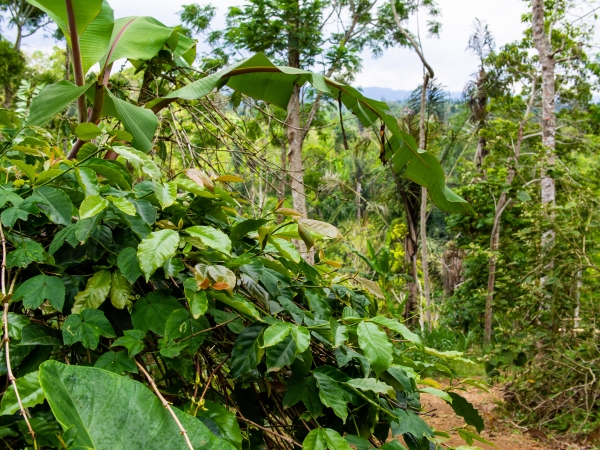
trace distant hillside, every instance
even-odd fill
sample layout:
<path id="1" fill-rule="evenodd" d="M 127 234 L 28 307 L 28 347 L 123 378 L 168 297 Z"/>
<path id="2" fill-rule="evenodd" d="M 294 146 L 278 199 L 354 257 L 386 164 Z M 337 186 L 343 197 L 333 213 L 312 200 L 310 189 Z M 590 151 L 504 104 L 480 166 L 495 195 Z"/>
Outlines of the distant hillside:
<path id="1" fill-rule="evenodd" d="M 364 95 L 368 97 L 372 98 L 376 100 L 382 100 L 390 102 L 397 101 L 402 101 L 406 99 L 411 92 L 410 90 L 395 90 L 390 88 L 374 87 L 365 87 L 361 89 L 361 90 Z M 459 92 L 448 92 L 449 97 L 452 99 L 459 99 L 463 95 Z"/>

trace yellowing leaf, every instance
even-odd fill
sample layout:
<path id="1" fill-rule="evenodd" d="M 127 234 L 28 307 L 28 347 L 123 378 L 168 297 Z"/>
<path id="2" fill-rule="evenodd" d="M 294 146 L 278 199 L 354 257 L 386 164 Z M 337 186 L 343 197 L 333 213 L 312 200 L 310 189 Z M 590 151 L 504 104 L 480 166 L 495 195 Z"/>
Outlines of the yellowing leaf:
<path id="1" fill-rule="evenodd" d="M 310 230 L 313 233 L 323 238 L 339 239 L 343 239 L 343 235 L 341 233 L 338 228 L 328 223 L 316 220 L 302 218 L 297 221 Z"/>
<path id="2" fill-rule="evenodd" d="M 238 176 L 232 175 L 224 175 L 216 178 L 215 181 L 224 182 L 244 182 L 244 179 Z"/>
<path id="3" fill-rule="evenodd" d="M 207 188 L 212 192 L 214 192 L 214 186 L 213 182 L 207 174 L 203 170 L 191 168 L 185 171 L 187 177 L 191 180 L 195 182 L 199 185 Z"/>

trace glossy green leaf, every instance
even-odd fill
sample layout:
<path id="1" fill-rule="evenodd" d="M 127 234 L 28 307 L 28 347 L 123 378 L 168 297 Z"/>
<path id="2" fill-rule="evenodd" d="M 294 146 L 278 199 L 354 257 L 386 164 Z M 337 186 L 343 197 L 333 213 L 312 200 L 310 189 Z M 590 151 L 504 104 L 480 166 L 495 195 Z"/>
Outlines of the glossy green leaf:
<path id="1" fill-rule="evenodd" d="M 149 152 L 152 148 L 152 141 L 158 125 L 158 119 L 154 113 L 148 109 L 142 108 L 119 98 L 107 91 L 107 95 L 105 98 L 105 103 L 112 104 L 113 109 L 116 113 L 116 118 L 122 121 L 125 128 L 134 138 L 131 144 L 133 147 L 144 152 Z"/>
<path id="2" fill-rule="evenodd" d="M 114 13 L 107 0 L 103 0 L 100 12 L 86 28 L 80 37 L 80 51 L 82 56 L 83 68 L 84 73 L 87 73 L 92 66 L 98 62 L 106 54 L 113 29 L 114 23 Z"/>
<path id="3" fill-rule="evenodd" d="M 292 364 L 296 358 L 296 342 L 290 334 L 281 341 L 274 345 L 270 346 L 266 349 L 266 354 L 267 372 L 276 372 L 280 370 L 284 367 Z"/>
<path id="4" fill-rule="evenodd" d="M 371 321 L 377 324 L 385 327 L 403 336 L 408 341 L 421 346 L 422 342 L 419 336 L 408 329 L 405 325 L 400 323 L 398 320 L 392 319 L 382 316 L 376 316 L 371 319 Z"/>
<path id="5" fill-rule="evenodd" d="M 80 341 L 84 347 L 92 350 L 97 348 L 100 336 L 111 338 L 117 338 L 109 321 L 107 320 L 102 311 L 95 309 L 85 309 L 79 314 L 70 314 L 62 325 L 63 340 L 66 345 L 72 345 Z"/>
<path id="6" fill-rule="evenodd" d="M 134 284 L 139 277 L 143 274 L 139 266 L 136 249 L 132 247 L 127 247 L 119 253 L 117 260 L 117 265 L 123 274 L 131 284 Z"/>
<path id="7" fill-rule="evenodd" d="M 141 298 L 134 303 L 131 317 L 134 328 L 146 332 L 150 330 L 159 335 L 164 335 L 167 321 L 173 311 L 184 308 L 183 305 L 167 293 L 160 291 L 149 293 L 147 297 Z"/>
<path id="8" fill-rule="evenodd" d="M 144 344 L 143 340 L 145 336 L 145 332 L 139 330 L 134 329 L 134 330 L 124 330 L 124 336 L 120 337 L 113 342 L 112 347 L 122 346 L 127 349 L 129 358 L 133 358 L 133 357 L 141 352 L 144 348 Z"/>
<path id="9" fill-rule="evenodd" d="M 265 330 L 263 338 L 264 343 L 263 347 L 268 347 L 273 346 L 279 343 L 285 339 L 290 333 L 292 329 L 292 324 L 288 322 L 277 322 Z"/>
<path id="10" fill-rule="evenodd" d="M 15 291 L 13 296 L 13 300 L 23 300 L 23 306 L 27 308 L 35 309 L 41 306 L 43 300 L 48 300 L 57 311 L 62 311 L 65 299 L 65 289 L 63 281 L 59 278 L 54 276 L 38 275 L 22 283 Z"/>
<path id="11" fill-rule="evenodd" d="M 88 279 L 85 290 L 78 293 L 75 297 L 75 301 L 72 310 L 73 313 L 79 313 L 88 308 L 96 309 L 105 301 L 109 294 L 111 287 L 111 273 L 107 270 L 101 270 Z"/>
<path id="12" fill-rule="evenodd" d="M 205 313 L 208 308 L 208 300 L 205 291 L 197 291 L 199 292 L 194 292 L 187 298 L 189 303 L 190 313 L 196 320 Z"/>
<path id="13" fill-rule="evenodd" d="M 360 322 L 357 329 L 359 345 L 370 364 L 377 377 L 391 366 L 392 362 L 392 353 L 393 347 L 385 332 L 381 330 L 378 326 L 370 322 Z"/>
<path id="14" fill-rule="evenodd" d="M 109 294 L 112 305 L 119 309 L 123 309 L 131 305 L 130 295 L 132 287 L 128 280 L 124 275 L 117 271 L 112 273 L 110 290 Z"/>
<path id="15" fill-rule="evenodd" d="M 125 372 L 134 373 L 138 373 L 137 367 L 134 361 L 130 359 L 125 351 L 113 352 L 114 351 L 109 351 L 102 354 L 95 363 L 94 367 L 106 370 L 118 374 Z"/>
<path id="16" fill-rule="evenodd" d="M 369 391 L 393 397 L 395 396 L 395 393 L 393 387 L 383 382 L 377 380 L 373 378 L 356 378 L 349 380 L 346 384 L 351 387 L 363 391 Z"/>
<path id="17" fill-rule="evenodd" d="M 98 214 L 107 208 L 109 204 L 108 200 L 107 200 L 99 195 L 94 195 L 85 198 L 81 205 L 79 210 L 80 220 L 92 217 Z"/>
<path id="18" fill-rule="evenodd" d="M 93 123 L 87 122 L 79 124 L 76 128 L 75 133 L 78 138 L 84 141 L 89 141 L 98 137 L 102 134 L 102 130 L 98 126 Z"/>
<path id="19" fill-rule="evenodd" d="M 308 350 L 310 346 L 311 338 L 310 331 L 306 327 L 302 326 L 294 326 L 292 329 L 292 334 L 293 338 L 296 343 L 296 353 L 301 354 Z"/>
<path id="20" fill-rule="evenodd" d="M 232 244 L 230 238 L 222 231 L 210 226 L 195 226 L 184 229 L 184 231 L 191 235 L 200 239 L 204 245 L 229 255 L 231 252 L 231 248 Z"/>
<path id="21" fill-rule="evenodd" d="M 44 402 L 45 396 L 40 385 L 38 377 L 38 371 L 27 374 L 23 377 L 17 378 L 16 383 L 21 401 L 24 408 L 31 408 Z M 3 396 L 0 405 L 0 415 L 12 415 L 18 412 L 20 409 L 13 387 L 9 385 L 6 390 Z"/>
<path id="22" fill-rule="evenodd" d="M 333 409 L 334 413 L 345 422 L 348 415 L 347 404 L 344 393 L 336 381 L 324 373 L 314 371 L 313 375 L 319 389 L 319 398 L 324 405 Z"/>
<path id="23" fill-rule="evenodd" d="M 72 0 L 73 13 L 77 30 L 77 34 L 80 36 L 101 11 L 102 0 Z M 26 0 L 31 4 L 44 11 L 56 24 L 63 32 L 64 36 L 69 36 L 69 26 L 68 15 L 66 6 L 66 2 L 59 0 Z"/>
<path id="24" fill-rule="evenodd" d="M 43 186 L 35 189 L 32 197 L 41 211 L 45 213 L 53 223 L 63 225 L 69 225 L 71 222 L 73 210 L 73 205 L 70 199 L 62 190 L 48 186 Z"/>
<path id="25" fill-rule="evenodd" d="M 40 366 L 40 383 L 54 415 L 64 430 L 73 425 L 77 431 L 73 447 L 101 450 L 119 450 L 142 449 L 147 450 L 186 449 L 187 445 L 174 420 L 151 390 L 138 382 L 101 369 L 63 364 L 55 361 L 48 361 Z M 171 407 L 184 427 L 195 450 L 206 450 L 218 448 L 225 450 L 235 448 L 226 442 L 215 437 L 199 420 Z"/>
<path id="26" fill-rule="evenodd" d="M 262 357 L 263 352 L 261 348 L 261 342 L 264 329 L 264 325 L 258 321 L 246 327 L 239 335 L 233 347 L 231 365 L 231 375 L 236 378 L 246 374 L 254 370 L 260 361 Z"/>
<path id="27" fill-rule="evenodd" d="M 460 416 L 464 418 L 466 423 L 473 426 L 480 433 L 485 427 L 483 418 L 479 414 L 479 413 L 473 406 L 473 405 L 460 395 L 454 392 L 448 392 L 448 395 L 452 398 L 451 406 L 455 413 Z"/>
<path id="28" fill-rule="evenodd" d="M 83 166 L 91 169 L 122 190 L 130 190 L 132 181 L 128 173 L 125 172 L 116 162 L 97 158 L 91 158 L 82 163 Z"/>
<path id="29" fill-rule="evenodd" d="M 261 315 L 253 304 L 249 302 L 239 295 L 235 294 L 233 298 L 224 293 L 210 291 L 209 295 L 223 303 L 242 314 L 251 317 L 256 320 L 261 320 Z"/>
<path id="30" fill-rule="evenodd" d="M 156 163 L 145 153 L 131 148 L 119 146 L 115 146 L 111 149 L 124 158 L 137 170 L 147 175 L 152 179 L 155 179 L 160 181 L 162 174 Z"/>
<path id="31" fill-rule="evenodd" d="M 423 419 L 413 412 L 409 410 L 395 409 L 393 412 L 398 418 L 391 423 L 392 429 L 392 433 L 394 437 L 408 433 L 419 439 L 425 436 L 433 437 L 433 432 L 431 429 Z"/>
<path id="32" fill-rule="evenodd" d="M 338 432 L 332 429 L 326 428 L 322 430 L 329 449 L 332 450 L 351 450 L 351 448 L 345 440 L 341 436 Z"/>
<path id="33" fill-rule="evenodd" d="M 43 346 L 49 345 L 50 346 L 63 345 L 62 333 L 54 327 L 46 326 L 36 323 L 31 323 L 31 324 L 24 326 L 21 332 L 22 335 L 20 345 L 38 346 L 42 345 Z"/>
<path id="34" fill-rule="evenodd" d="M 162 183 L 159 181 L 154 181 L 153 183 L 154 193 L 162 208 L 166 208 L 172 205 L 176 201 L 177 195 L 177 184 L 173 182 Z"/>
<path id="35" fill-rule="evenodd" d="M 205 401 L 203 408 L 198 409 L 197 417 L 211 420 L 218 428 L 222 436 L 226 439 L 239 450 L 242 450 L 242 434 L 235 414 L 220 404 L 210 401 Z"/>
<path id="36" fill-rule="evenodd" d="M 432 387 L 425 387 L 419 389 L 419 392 L 423 393 L 427 393 L 435 396 L 444 400 L 448 403 L 451 404 L 452 402 L 452 398 L 449 394 L 449 393 L 443 390 L 434 388 Z"/>
<path id="37" fill-rule="evenodd" d="M 311 430 L 305 438 L 302 444 L 302 448 L 305 450 L 327 450 L 327 442 L 323 433 L 323 429 L 319 428 L 314 428 L 316 429 Z"/>
<path id="38" fill-rule="evenodd" d="M 41 93 L 33 98 L 28 119 L 28 125 L 43 126 L 55 116 L 63 111 L 72 103 L 85 93 L 92 85 L 86 85 L 79 87 L 67 80 L 64 80 L 57 83 L 46 86 Z"/>
<path id="39" fill-rule="evenodd" d="M 283 257 L 287 259 L 296 263 L 299 263 L 302 259 L 301 255 L 297 250 L 293 243 L 284 239 L 273 237 L 269 237 L 269 241 L 279 252 Z"/>
<path id="40" fill-rule="evenodd" d="M 136 214 L 136 210 L 133 204 L 126 199 L 122 197 L 107 196 L 107 199 L 116 207 L 126 215 L 135 216 Z"/>
<path id="41" fill-rule="evenodd" d="M 141 269 L 147 281 L 157 269 L 163 266 L 167 259 L 171 257 L 176 253 L 179 243 L 179 234 L 173 230 L 160 230 L 151 233 L 149 237 L 141 241 L 138 247 L 137 254 L 137 258 Z"/>
<path id="42" fill-rule="evenodd" d="M 78 181 L 86 196 L 99 195 L 100 187 L 96 173 L 92 169 L 88 167 L 79 167 L 74 170 Z"/>

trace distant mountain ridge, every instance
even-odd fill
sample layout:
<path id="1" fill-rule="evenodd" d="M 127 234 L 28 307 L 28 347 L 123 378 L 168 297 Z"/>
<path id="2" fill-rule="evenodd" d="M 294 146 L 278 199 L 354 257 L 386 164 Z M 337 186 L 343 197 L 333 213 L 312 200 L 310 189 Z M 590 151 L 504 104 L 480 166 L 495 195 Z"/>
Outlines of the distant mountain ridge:
<path id="1" fill-rule="evenodd" d="M 366 87 L 362 88 L 359 88 L 366 97 L 372 98 L 376 100 L 382 100 L 390 102 L 398 101 L 400 102 L 405 100 L 409 96 L 412 91 L 410 90 L 395 90 L 390 88 L 374 87 Z M 452 100 L 460 99 L 462 92 L 446 92 Z"/>

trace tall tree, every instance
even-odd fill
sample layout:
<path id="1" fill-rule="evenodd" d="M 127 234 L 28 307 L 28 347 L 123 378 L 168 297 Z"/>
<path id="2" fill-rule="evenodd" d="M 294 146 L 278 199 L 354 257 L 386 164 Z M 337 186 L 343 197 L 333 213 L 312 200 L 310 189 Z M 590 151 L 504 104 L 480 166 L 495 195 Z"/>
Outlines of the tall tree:
<path id="1" fill-rule="evenodd" d="M 50 23 L 49 19 L 45 13 L 29 3 L 25 0 L 0 0 L 0 11 L 8 16 L 8 24 L 9 28 L 15 28 L 17 33 L 14 42 L 13 49 L 19 54 L 23 38 L 30 36 Z M 13 93 L 11 89 L 12 79 L 9 82 L 4 84 L 4 106 L 9 107 L 12 101 L 12 97 Z M 18 75 L 18 73 L 13 73 L 13 75 Z"/>
<path id="2" fill-rule="evenodd" d="M 365 0 L 337 0 L 331 3 L 320 0 L 251 0 L 243 6 L 230 8 L 227 18 L 227 28 L 221 32 L 212 32 L 209 37 L 209 42 L 219 42 L 233 50 L 227 57 L 235 57 L 250 52 L 262 52 L 280 64 L 295 68 L 318 70 L 326 76 L 350 81 L 360 66 L 360 52 L 368 45 L 373 47 L 372 32 L 372 11 L 376 3 Z M 294 208 L 304 216 L 308 213 L 304 180 L 304 169 L 302 147 L 322 101 L 320 94 L 311 99 L 309 92 L 294 86 L 287 112 L 287 134 L 290 183 Z M 191 23 L 190 16 L 181 18 L 187 24 Z M 300 242 L 301 251 L 306 254 L 305 244 Z M 191 11 L 192 4 L 186 10 Z M 195 4 L 193 8 L 200 10 Z M 342 30 L 331 32 L 327 30 Z"/>

